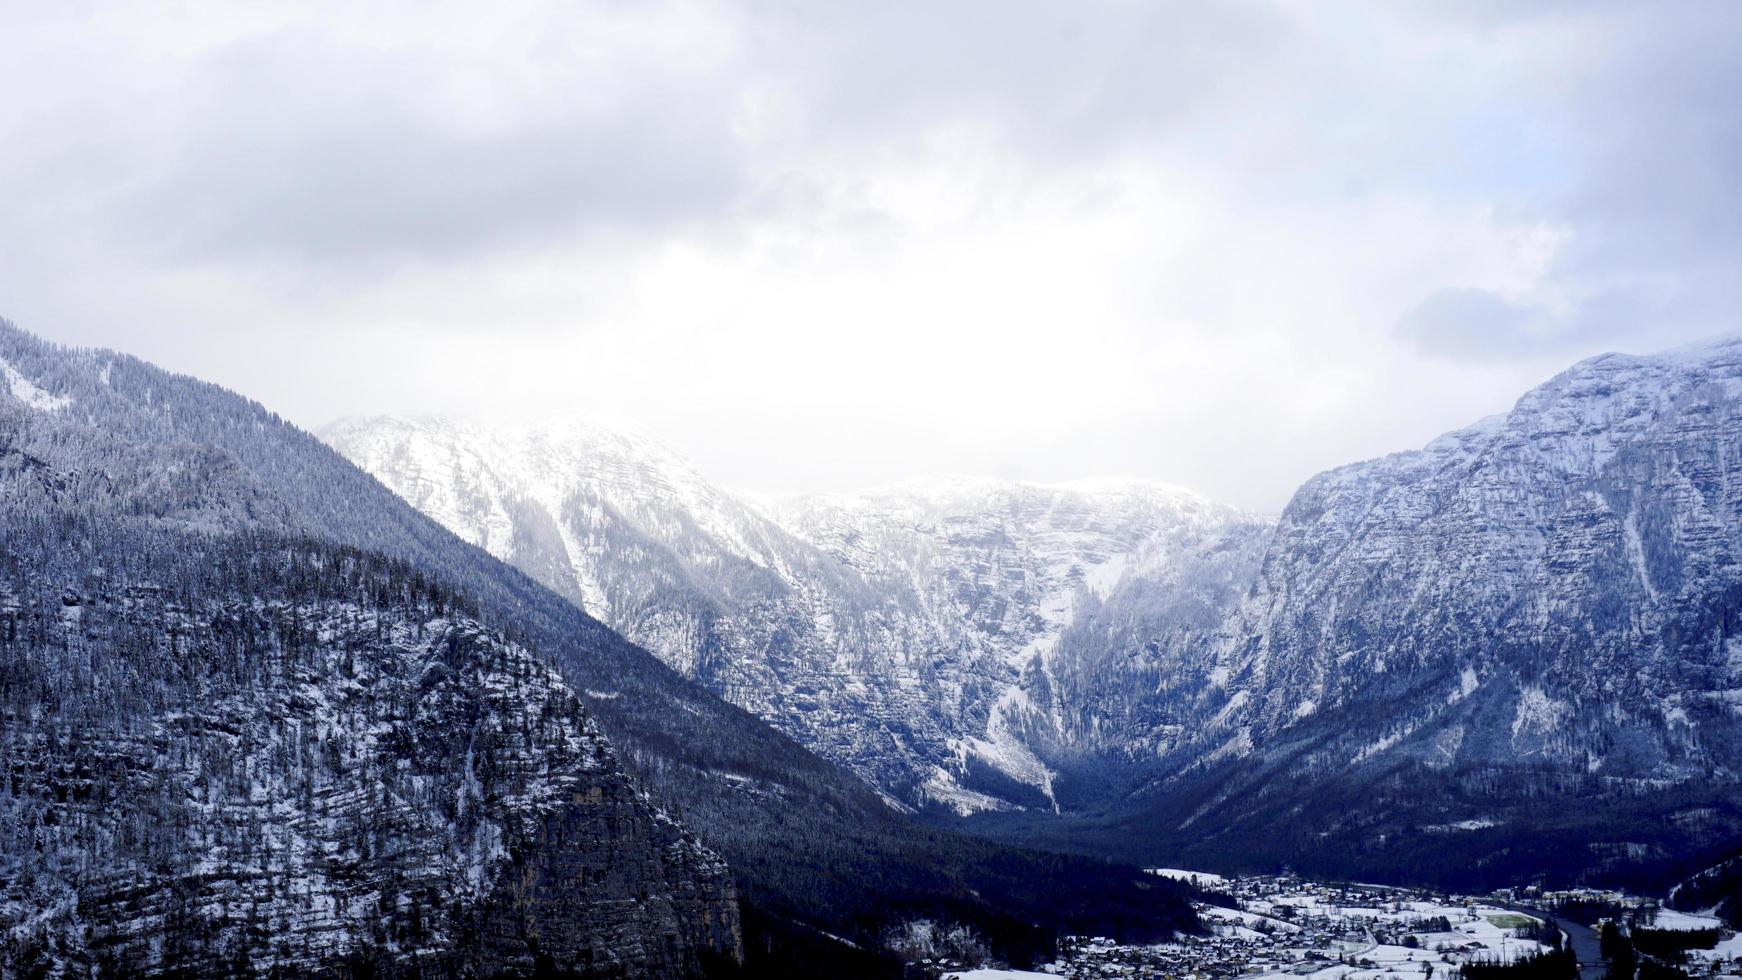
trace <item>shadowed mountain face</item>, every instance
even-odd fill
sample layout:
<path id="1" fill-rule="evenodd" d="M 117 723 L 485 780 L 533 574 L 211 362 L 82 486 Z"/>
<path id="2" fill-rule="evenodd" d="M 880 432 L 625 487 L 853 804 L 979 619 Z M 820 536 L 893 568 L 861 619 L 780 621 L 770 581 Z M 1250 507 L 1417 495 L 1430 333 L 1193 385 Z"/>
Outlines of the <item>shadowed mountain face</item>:
<path id="1" fill-rule="evenodd" d="M 0 403 L 11 447 L 1 467 L 12 488 L 6 546 L 15 574 L 5 601 L 30 644 L 7 649 L 33 687 L 8 690 L 26 701 L 48 691 L 79 719 L 115 681 L 118 650 L 152 641 L 218 666 L 228 687 L 127 675 L 125 681 L 175 693 L 116 715 L 126 732 L 96 748 L 68 741 L 56 715 L 6 750 L 5 772 L 102 765 L 165 775 L 172 803 L 69 829 L 31 881 L 103 864 L 156 916 L 166 888 L 197 906 L 197 920 L 254 937 L 283 925 L 295 936 L 338 936 L 317 960 L 360 947 L 424 962 L 452 942 L 533 970 L 566 963 L 595 972 L 686 973 L 733 957 L 732 887 L 746 903 L 746 969 L 771 969 L 798 944 L 813 961 L 844 949 L 829 933 L 861 941 L 860 972 L 887 968 L 874 947 L 884 931 L 917 914 L 973 923 L 1012 957 L 1040 955 L 1058 929 L 1158 936 L 1195 921 L 1178 888 L 1099 862 L 1037 855 L 912 826 L 867 786 L 685 678 L 583 613 L 576 605 L 451 534 L 312 437 L 233 393 L 108 352 L 63 350 L 0 324 Z M 317 834 L 297 843 L 281 825 L 361 814 L 347 787 L 381 783 L 438 812 L 429 822 L 387 810 L 388 830 L 349 851 Z M 217 875 L 261 875 L 236 889 L 168 860 L 179 844 L 211 834 L 214 813 L 244 822 Z M 344 880 L 310 884 L 308 931 L 276 911 L 235 912 L 265 889 L 279 897 L 283 875 L 323 859 L 318 871 Z M 175 734 L 175 758 L 215 753 L 229 766 L 219 782 L 138 754 L 159 725 Z M 48 635 L 53 592 L 65 586 L 94 627 L 76 647 Z M 17 779 L 0 784 L 31 828 L 65 814 Z M 431 945 L 373 928 L 368 901 L 410 911 Z M 485 812 L 457 745 L 468 738 L 504 756 L 472 755 L 485 797 L 549 801 Z M 265 949 L 199 930 L 201 964 Z M 64 933 L 56 955 L 99 959 L 110 935 Z M 271 752 L 270 780 L 250 790 L 235 744 Z M 140 872 L 136 827 L 155 821 L 176 829 Z M 512 876 L 478 872 L 473 856 L 506 854 Z M 647 908 L 585 918 L 623 893 Z M 370 884 L 414 871 L 424 876 L 394 895 Z M 6 907 L 38 924 L 40 894 Z M 481 819 L 500 828 L 500 847 L 472 839 Z M 189 707 L 209 704 L 215 714 L 182 733 Z M 388 570 L 378 578 L 340 574 L 350 561 Z M 448 854 L 426 870 L 411 840 Z M 280 554 L 267 568 L 234 578 L 257 555 Z M 597 744 L 607 771 L 595 771 L 585 744 Z M 725 855 L 733 881 L 721 880 L 716 854 Z M 133 598 L 157 587 L 161 607 Z M 504 684 L 528 700 L 497 701 Z M 337 750 L 340 770 L 314 767 Z M 636 781 L 654 790 L 659 804 L 641 798 Z M 692 840 L 661 808 L 697 832 Z M 429 698 L 458 713 L 431 713 Z"/>
<path id="2" fill-rule="evenodd" d="M 738 497 L 710 483 L 674 453 L 647 437 L 589 426 L 495 429 L 442 419 L 343 420 L 322 436 L 409 501 L 461 536 L 568 596 L 678 670 L 863 776 L 903 806 L 939 805 L 962 813 L 1022 806 L 1054 809 L 1057 768 L 1130 753 L 1154 727 L 1141 702 L 1190 639 L 1213 630 L 1254 573 L 1266 523 L 1183 490 L 1151 484 L 1107 481 L 1054 486 L 962 479 L 919 481 L 864 495 L 766 500 Z"/>

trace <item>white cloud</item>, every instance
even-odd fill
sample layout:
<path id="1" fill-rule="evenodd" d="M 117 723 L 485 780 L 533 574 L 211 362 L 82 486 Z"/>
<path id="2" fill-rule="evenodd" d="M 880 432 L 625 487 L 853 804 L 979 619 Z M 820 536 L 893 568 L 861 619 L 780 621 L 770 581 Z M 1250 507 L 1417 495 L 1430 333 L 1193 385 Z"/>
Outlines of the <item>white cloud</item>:
<path id="1" fill-rule="evenodd" d="M 1383 4 L 873 5 L 602 4 L 236 6 L 149 17 L 123 7 L 0 13 L 0 85 L 35 96 L 0 104 L 1 313 L 53 338 L 117 346 L 236 387 L 311 425 L 350 411 L 440 411 L 499 416 L 614 413 L 659 431 L 725 481 L 774 490 L 853 486 L 941 468 L 1054 479 L 1097 473 L 1160 477 L 1270 509 L 1316 468 L 1411 445 L 1508 404 L 1529 384 L 1599 347 L 1652 348 L 1734 325 L 1742 234 L 1728 109 L 1737 37 L 1703 8 L 1658 7 L 1647 24 L 1624 7 L 1438 11 Z"/>

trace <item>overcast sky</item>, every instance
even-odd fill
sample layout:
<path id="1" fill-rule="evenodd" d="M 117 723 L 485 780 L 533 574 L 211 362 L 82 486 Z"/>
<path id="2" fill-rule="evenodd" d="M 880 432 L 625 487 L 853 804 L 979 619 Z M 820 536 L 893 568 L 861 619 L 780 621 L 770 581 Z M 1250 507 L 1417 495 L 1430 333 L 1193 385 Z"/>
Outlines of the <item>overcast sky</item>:
<path id="1" fill-rule="evenodd" d="M 877 3 L 464 3 L 108 4 L 0 2 L 0 317 L 59 342 L 111 346 L 235 388 L 311 428 L 345 413 L 439 413 L 508 420 L 614 415 L 660 435 L 725 484 L 773 492 L 852 488 L 937 471 L 1049 480 L 1118 475 L 1170 480 L 1254 508 L 1279 509 L 1300 480 L 1325 467 L 1412 446 L 1498 410 L 1576 359 L 1606 350 L 1651 351 L 1742 328 L 1742 3 L 1477 2 Z"/>

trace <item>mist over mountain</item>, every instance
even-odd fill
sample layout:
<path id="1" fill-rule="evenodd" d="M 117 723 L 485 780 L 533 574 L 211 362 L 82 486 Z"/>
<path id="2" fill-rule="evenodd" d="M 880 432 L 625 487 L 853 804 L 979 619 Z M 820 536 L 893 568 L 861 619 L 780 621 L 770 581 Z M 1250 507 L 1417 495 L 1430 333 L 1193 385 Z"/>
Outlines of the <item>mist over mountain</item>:
<path id="1" fill-rule="evenodd" d="M 1051 486 L 962 478 L 919 480 L 863 495 L 758 499 L 728 493 L 650 437 L 596 426 L 496 429 L 444 419 L 346 419 L 322 430 L 322 437 L 444 526 L 572 599 L 679 671 L 865 777 L 900 805 L 965 813 L 1022 806 L 1057 808 L 1049 759 L 1128 751 L 1111 731 L 1132 721 L 1105 683 L 1085 691 L 1086 678 L 1108 675 L 1115 650 L 1125 692 L 1150 686 L 1188 635 L 1213 629 L 1252 575 L 1267 522 L 1178 488 L 1139 482 L 1103 481 Z M 1162 593 L 1131 613 L 1155 628 L 1138 637 L 1119 611 L 1136 594 Z M 1141 647 L 1165 632 L 1170 638 L 1140 658 L 1131 658 L 1122 641 Z"/>

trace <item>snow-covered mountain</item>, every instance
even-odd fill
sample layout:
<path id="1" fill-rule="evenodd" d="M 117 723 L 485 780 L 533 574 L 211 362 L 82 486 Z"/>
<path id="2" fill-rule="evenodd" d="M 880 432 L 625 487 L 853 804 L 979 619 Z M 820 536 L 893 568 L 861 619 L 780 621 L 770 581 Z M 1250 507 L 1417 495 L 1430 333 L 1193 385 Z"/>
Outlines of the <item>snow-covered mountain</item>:
<path id="1" fill-rule="evenodd" d="M 112 351 L 58 348 L 0 321 L 0 976 L 124 964 L 179 975 L 330 972 L 663 976 L 732 968 L 741 920 L 746 974 L 885 969 L 884 940 L 908 920 L 940 913 L 981 930 L 1004 956 L 1036 955 L 1058 931 L 1164 936 L 1196 922 L 1182 892 L 1128 867 L 1015 850 L 931 827 L 923 832 L 863 782 L 671 669 L 530 577 L 455 536 L 315 438 L 239 395 Z"/>
<path id="2" fill-rule="evenodd" d="M 904 805 L 942 804 L 962 812 L 1018 806 L 1055 807 L 1054 761 L 1085 751 L 1102 751 L 1101 736 L 1122 723 L 1122 712 L 1081 694 L 1108 645 L 1078 641 L 1071 663 L 1056 662 L 1057 641 L 1078 618 L 1145 587 L 1167 595 L 1146 607 L 1174 637 L 1216 620 L 1252 573 L 1265 522 L 1177 488 L 1132 482 L 1097 482 L 1054 486 L 967 479 L 927 479 L 865 494 L 754 500 L 725 492 L 651 438 L 602 427 L 492 428 L 444 419 L 369 418 L 340 421 L 321 433 L 328 442 L 455 533 L 528 572 L 690 676 L 859 773 Z M 1144 668 L 1120 668 L 1134 684 L 1148 683 Z"/>
<path id="3" fill-rule="evenodd" d="M 1411 698 L 1421 705 L 1355 754 L 1408 751 L 1430 761 L 1514 759 L 1576 765 L 1590 773 L 1671 779 L 1742 776 L 1742 631 L 1736 623 L 1742 586 L 1742 339 L 1653 357 L 1609 355 L 1584 362 L 1525 395 L 1512 411 L 1442 437 L 1423 449 L 1334 470 L 1308 481 L 1286 509 L 1253 594 L 1229 629 L 1235 640 L 1218 666 L 1223 688 L 1241 703 L 1223 716 L 1221 730 L 1262 743 L 1301 719 L 1378 699 Z M 1466 719 L 1478 706 L 1506 723 L 1471 726 Z"/>
<path id="4" fill-rule="evenodd" d="M 482 624 L 468 602 L 402 562 L 312 539 L 289 509 L 228 455 L 195 445 L 158 453 L 78 422 L 71 399 L 20 398 L 18 378 L 0 407 L 0 975 L 236 976 L 437 973 L 517 976 L 549 969 L 604 975 L 685 976 L 741 955 L 738 904 L 729 868 L 635 785 L 571 688 L 530 650 Z"/>
<path id="5" fill-rule="evenodd" d="M 1412 855 L 1454 852 L 1473 869 L 1486 860 L 1524 862 L 1520 867 L 1580 867 L 1664 859 L 1742 833 L 1742 495 L 1742 339 L 1646 357 L 1610 355 L 1584 361 L 1525 395 L 1511 411 L 1435 440 L 1424 448 L 1329 471 L 1305 483 L 1283 513 L 1250 593 L 1226 624 L 1213 656 L 1182 664 L 1188 700 L 1171 706 L 1188 724 L 1127 830 L 1209 853 L 1271 854 L 1291 861 L 1308 852 L 1345 862 Z"/>
<path id="6" fill-rule="evenodd" d="M 354 420 L 328 431 L 333 444 L 450 527 L 574 597 L 675 666 L 912 805 L 940 804 L 961 814 L 1022 810 L 987 827 L 1147 859 L 1166 853 L 1380 862 L 1540 845 L 1533 860 L 1570 867 L 1655 860 L 1742 830 L 1742 810 L 1725 798 L 1742 771 L 1742 341 L 1728 341 L 1653 357 L 1609 356 L 1586 361 L 1524 396 L 1512 411 L 1408 452 L 1328 471 L 1305 484 L 1276 525 L 1173 488 L 1110 481 L 1051 486 L 962 478 L 927 479 L 861 494 L 754 500 L 720 490 L 655 442 L 602 429 L 499 431 L 439 420 Z M 1053 830 L 1035 830 L 1057 809 L 1067 818 Z M 1089 830 L 1070 811 L 1103 813 Z M 1560 800 L 1553 820 L 1529 808 Z"/>
<path id="7" fill-rule="evenodd" d="M 1095 480 L 1053 485 L 957 477 L 918 479 L 873 492 L 768 501 L 769 511 L 788 527 L 889 594 L 912 595 L 940 649 L 965 651 L 980 681 L 976 697 L 961 706 L 968 720 L 948 742 L 949 758 L 931 772 L 924 794 L 964 813 L 1001 808 L 1006 800 L 1058 808 L 1055 776 L 1088 760 L 1149 751 L 1129 738 L 1152 735 L 1148 727 L 1133 728 L 1126 704 L 1144 700 L 1178 646 L 1207 641 L 1255 573 L 1258 550 L 1268 533 L 1269 522 L 1177 487 L 1137 481 Z"/>

